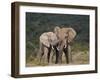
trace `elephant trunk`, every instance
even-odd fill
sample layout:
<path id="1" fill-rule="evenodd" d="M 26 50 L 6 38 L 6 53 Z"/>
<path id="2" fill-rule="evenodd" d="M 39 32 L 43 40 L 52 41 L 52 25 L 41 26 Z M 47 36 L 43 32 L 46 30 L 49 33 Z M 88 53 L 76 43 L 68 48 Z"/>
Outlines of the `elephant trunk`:
<path id="1" fill-rule="evenodd" d="M 60 41 L 59 45 L 58 46 L 58 63 L 62 63 L 62 59 L 63 49 L 65 45 L 64 41 Z"/>

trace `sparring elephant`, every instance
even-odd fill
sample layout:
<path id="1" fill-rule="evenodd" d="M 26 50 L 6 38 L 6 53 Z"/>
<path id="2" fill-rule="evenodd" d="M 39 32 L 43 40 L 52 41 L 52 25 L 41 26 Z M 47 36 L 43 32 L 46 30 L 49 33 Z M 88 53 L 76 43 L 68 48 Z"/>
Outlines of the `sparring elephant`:
<path id="1" fill-rule="evenodd" d="M 56 57 L 56 63 L 62 63 L 62 57 L 63 51 L 65 53 L 66 61 L 66 63 L 68 63 L 72 61 L 71 48 L 70 44 L 74 39 L 76 35 L 76 31 L 72 28 L 71 27 L 67 28 L 65 28 L 55 27 L 54 31 L 57 37 L 58 41 L 59 41 L 57 46 L 58 52 L 56 54 L 57 59 Z"/>
<path id="2" fill-rule="evenodd" d="M 51 52 L 51 49 L 55 49 L 57 53 L 57 48 L 56 47 L 58 43 L 59 42 L 57 37 L 55 33 L 53 32 L 46 32 L 42 34 L 41 35 L 39 39 L 40 43 L 40 47 L 39 54 L 40 63 L 43 62 L 45 64 L 50 63 L 51 59 L 50 61 L 51 57 L 50 59 Z"/>

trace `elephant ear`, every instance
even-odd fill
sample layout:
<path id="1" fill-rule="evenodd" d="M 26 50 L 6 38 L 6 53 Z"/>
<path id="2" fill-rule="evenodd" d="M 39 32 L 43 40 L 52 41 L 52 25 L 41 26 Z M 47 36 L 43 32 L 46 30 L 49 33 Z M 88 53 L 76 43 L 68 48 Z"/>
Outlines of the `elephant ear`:
<path id="1" fill-rule="evenodd" d="M 72 28 L 68 28 L 67 34 L 68 36 L 68 43 L 72 42 L 76 35 L 76 31 Z"/>
<path id="2" fill-rule="evenodd" d="M 59 34 L 60 28 L 61 27 L 56 26 L 54 29 L 54 32 L 57 36 Z"/>
<path id="3" fill-rule="evenodd" d="M 41 42 L 44 46 L 49 47 L 50 47 L 50 43 L 48 38 L 47 33 L 43 33 L 40 37 L 40 44 Z"/>

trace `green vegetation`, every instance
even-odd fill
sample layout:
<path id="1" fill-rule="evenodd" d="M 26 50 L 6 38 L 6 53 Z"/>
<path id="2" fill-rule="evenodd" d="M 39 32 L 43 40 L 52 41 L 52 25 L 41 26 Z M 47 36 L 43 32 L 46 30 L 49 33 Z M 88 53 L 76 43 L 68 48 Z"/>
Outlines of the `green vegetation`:
<path id="1" fill-rule="evenodd" d="M 42 33 L 46 32 L 53 31 L 55 26 L 68 27 L 70 26 L 76 30 L 77 34 L 77 35 L 73 43 L 72 44 L 72 53 L 74 58 L 75 58 L 74 56 L 79 53 L 81 53 L 80 55 L 81 61 L 83 60 L 83 62 L 80 62 L 81 63 L 88 63 L 89 61 L 88 62 L 89 50 L 89 16 L 87 15 L 77 15 L 61 14 L 54 14 L 38 13 L 32 13 L 26 12 L 26 65 L 30 66 L 34 66 L 41 65 L 37 63 L 39 63 L 39 62 L 37 58 L 39 47 L 39 37 Z M 79 60 L 75 59 L 77 60 L 76 62 Z M 46 64 L 41 64 L 43 65 L 44 65 Z"/>

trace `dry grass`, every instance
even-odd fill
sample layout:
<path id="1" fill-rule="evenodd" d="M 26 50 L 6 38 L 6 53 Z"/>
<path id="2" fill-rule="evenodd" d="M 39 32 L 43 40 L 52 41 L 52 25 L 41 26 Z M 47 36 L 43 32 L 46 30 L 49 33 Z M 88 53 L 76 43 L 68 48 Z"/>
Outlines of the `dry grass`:
<path id="1" fill-rule="evenodd" d="M 72 52 L 72 62 L 70 64 L 66 64 L 65 56 L 63 55 L 63 57 L 62 57 L 62 65 L 65 65 L 66 64 L 67 65 L 89 64 L 89 52 L 88 51 L 83 51 L 83 52 Z M 54 63 L 54 58 L 53 60 L 52 63 L 49 64 L 47 63 L 41 63 L 40 65 L 38 58 L 35 57 L 35 58 L 31 56 L 30 58 L 27 60 L 26 65 L 27 67 L 33 67 L 33 66 L 47 66 L 47 65 L 50 65 L 51 66 L 51 65 L 57 65 L 57 64 Z M 59 64 L 58 65 L 59 65 Z M 61 64 L 60 65 L 61 65 Z"/>
<path id="2" fill-rule="evenodd" d="M 44 61 L 42 61 L 41 65 L 39 61 L 39 60 L 36 56 L 35 54 L 35 56 L 33 55 L 30 56 L 26 58 L 26 65 L 27 67 L 40 66 L 47 66 L 51 65 L 49 66 L 53 65 L 51 66 L 56 65 L 74 65 L 85 64 L 89 64 L 89 49 L 88 45 L 90 44 L 86 43 L 80 43 L 78 42 L 77 44 L 77 42 L 73 44 L 71 52 L 72 56 L 72 62 L 70 64 L 66 64 L 66 60 L 64 55 L 63 53 L 62 60 L 62 64 L 55 64 L 55 55 L 54 58 L 53 57 L 52 62 L 48 64 L 49 63 L 44 63 Z M 36 55 L 36 53 L 38 49 L 35 51 L 35 53 Z M 53 54 L 53 51 L 50 53 Z"/>

